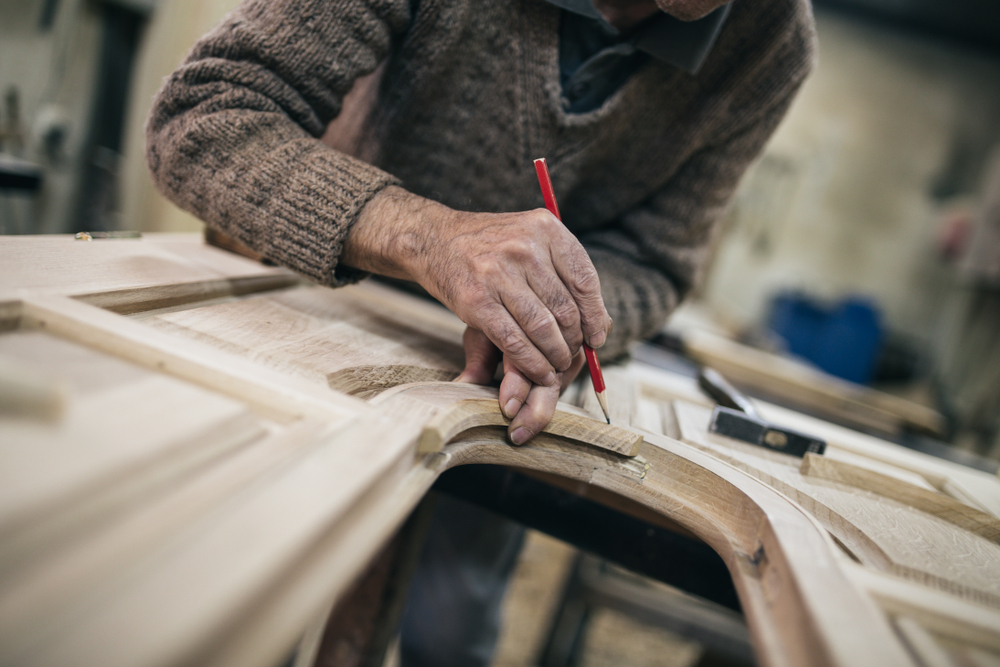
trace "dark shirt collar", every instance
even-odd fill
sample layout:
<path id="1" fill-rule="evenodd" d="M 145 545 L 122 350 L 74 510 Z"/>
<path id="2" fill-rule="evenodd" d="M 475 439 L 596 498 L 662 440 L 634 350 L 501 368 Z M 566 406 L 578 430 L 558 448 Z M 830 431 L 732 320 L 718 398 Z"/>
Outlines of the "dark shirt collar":
<path id="1" fill-rule="evenodd" d="M 645 22 L 627 41 L 637 48 L 664 62 L 671 64 L 693 74 L 697 73 L 718 37 L 730 9 L 729 2 L 700 19 L 686 22 L 662 12 Z M 606 23 L 589 0 L 547 0 L 552 4 L 561 8 L 599 21 L 607 30 L 617 33 L 616 29 Z"/>

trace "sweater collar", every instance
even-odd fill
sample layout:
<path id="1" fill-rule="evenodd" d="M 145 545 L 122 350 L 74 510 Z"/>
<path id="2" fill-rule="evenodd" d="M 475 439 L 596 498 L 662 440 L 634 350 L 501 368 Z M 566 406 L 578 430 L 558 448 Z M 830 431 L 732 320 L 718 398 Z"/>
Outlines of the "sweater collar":
<path id="1" fill-rule="evenodd" d="M 650 19 L 626 40 L 635 47 L 662 61 L 682 69 L 692 74 L 696 74 L 707 57 L 719 34 L 729 12 L 731 2 L 719 7 L 701 19 L 686 22 L 662 12 Z M 593 6 L 591 0 L 546 0 L 552 5 L 599 21 L 606 30 L 618 34 L 617 30 L 605 22 Z"/>

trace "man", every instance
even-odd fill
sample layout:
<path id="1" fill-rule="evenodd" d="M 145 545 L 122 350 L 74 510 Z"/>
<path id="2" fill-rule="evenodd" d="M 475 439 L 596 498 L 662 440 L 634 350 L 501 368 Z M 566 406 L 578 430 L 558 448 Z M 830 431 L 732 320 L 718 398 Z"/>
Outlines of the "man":
<path id="1" fill-rule="evenodd" d="M 806 0 L 739 1 L 728 7 L 719 0 L 580 0 L 493 2 L 466 0 L 247 0 L 200 42 L 159 92 L 148 126 L 148 161 L 158 187 L 178 204 L 273 260 L 333 286 L 354 282 L 370 272 L 416 281 L 467 323 L 465 381 L 485 382 L 502 353 L 505 373 L 499 397 L 513 443 L 522 444 L 550 420 L 560 390 L 582 365 L 581 344 L 586 340 L 607 358 L 622 355 L 629 343 L 654 333 L 694 282 L 707 253 L 713 226 L 741 175 L 779 121 L 812 63 L 814 35 Z M 330 149 L 320 141 L 355 82 L 376 72 L 378 84 L 350 141 L 354 155 Z M 548 157 L 566 225 L 544 211 L 531 163 L 535 157 Z"/>
<path id="2" fill-rule="evenodd" d="M 338 287 L 373 273 L 417 282 L 467 323 L 465 382 L 488 382 L 502 357 L 501 409 L 512 419 L 508 433 L 513 444 L 523 444 L 550 420 L 560 391 L 582 367 L 581 343 L 587 341 L 607 359 L 624 355 L 630 342 L 654 334 L 694 282 L 709 250 L 713 227 L 742 174 L 781 119 L 813 61 L 814 33 L 808 0 L 593 0 L 310 0 L 247 0 L 199 43 L 159 92 L 148 124 L 148 161 L 159 188 L 181 206 L 266 256 L 323 283 Z M 487 664 L 496 632 L 498 603 L 518 549 L 519 529 L 447 502 L 439 511 L 409 601 L 402 639 L 404 664 Z M 531 160 L 547 157 L 565 225 L 545 211 Z"/>

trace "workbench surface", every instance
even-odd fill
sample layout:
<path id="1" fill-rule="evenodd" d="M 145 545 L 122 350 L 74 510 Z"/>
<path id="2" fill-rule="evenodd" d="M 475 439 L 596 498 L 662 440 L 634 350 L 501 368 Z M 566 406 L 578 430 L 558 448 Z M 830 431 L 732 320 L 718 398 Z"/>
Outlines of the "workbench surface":
<path id="1" fill-rule="evenodd" d="M 446 469 L 470 463 L 512 466 L 578 482 L 576 490 L 612 506 L 630 505 L 696 536 L 722 556 L 735 584 L 759 661 L 765 665 L 986 665 L 1000 660 L 1000 479 L 765 403 L 757 407 L 768 420 L 827 439 L 827 453 L 800 459 L 713 435 L 706 430 L 712 405 L 691 380 L 639 363 L 605 369 L 615 429 L 606 429 L 589 384 L 569 390 L 550 429 L 522 448 L 507 445 L 493 389 L 450 383 L 462 367 L 462 322 L 439 306 L 370 282 L 334 291 L 204 244 L 196 235 L 148 235 L 140 239 L 76 240 L 71 237 L 0 237 L 0 664 L 115 666 L 202 664 L 272 666 L 288 654 L 308 624 L 344 592 Z"/>

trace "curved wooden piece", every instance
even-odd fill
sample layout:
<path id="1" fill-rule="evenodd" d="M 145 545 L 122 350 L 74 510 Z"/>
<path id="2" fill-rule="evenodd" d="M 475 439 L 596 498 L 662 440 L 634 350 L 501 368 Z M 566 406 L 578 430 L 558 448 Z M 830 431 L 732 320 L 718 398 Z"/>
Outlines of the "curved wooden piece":
<path id="1" fill-rule="evenodd" d="M 848 560 L 814 519 L 784 496 L 739 471 L 687 445 L 661 436 L 647 435 L 639 453 L 648 461 L 648 470 L 642 478 L 628 469 L 624 460 L 592 449 L 576 448 L 543 433 L 519 448 L 499 446 L 495 434 L 485 429 L 470 431 L 444 448 L 448 467 L 473 463 L 500 464 L 545 471 L 596 486 L 638 502 L 686 528 L 715 549 L 726 562 L 743 606 L 759 658 L 764 665 L 912 665 L 884 616 L 869 596 L 846 576 L 843 567 Z"/>
<path id="2" fill-rule="evenodd" d="M 441 411 L 424 426 L 418 445 L 418 454 L 433 453 L 441 450 L 444 445 L 460 434 L 472 428 L 483 426 L 507 426 L 511 421 L 501 413 L 497 399 L 466 399 L 458 402 Z M 550 423 L 543 429 L 544 433 L 560 436 L 628 457 L 636 457 L 644 437 L 632 431 L 606 424 L 579 410 L 570 410 L 568 405 L 556 410 Z"/>
<path id="3" fill-rule="evenodd" d="M 0 471 L 24 478 L 25 504 L 0 503 L 0 553 L 0 664 L 76 664 L 81 656 L 108 667 L 196 664 L 262 666 L 282 661 L 309 621 L 347 588 L 446 468 L 469 463 L 505 465 L 546 472 L 695 533 L 722 555 L 736 584 L 761 665 L 933 665 L 935 656 L 960 664 L 1000 654 L 1000 551 L 990 520 L 928 494 L 937 490 L 1000 517 L 1000 482 L 986 476 L 771 406 L 759 405 L 769 420 L 825 436 L 843 464 L 868 466 L 846 478 L 802 461 L 707 435 L 708 407 L 671 405 L 676 398 L 702 402 L 693 381 L 605 368 L 617 432 L 610 448 L 597 442 L 606 425 L 561 402 L 556 420 L 587 432 L 542 433 L 522 448 L 506 443 L 495 389 L 445 382 L 394 385 L 410 379 L 447 378 L 461 369 L 461 322 L 441 309 L 371 284 L 334 291 L 305 286 L 233 300 L 200 301 L 219 291 L 211 280 L 244 280 L 263 290 L 273 277 L 258 265 L 174 240 L 71 245 L 57 239 L 59 262 L 88 257 L 76 282 L 26 257 L 19 272 L 0 275 L 0 352 L 70 380 L 66 409 L 57 422 L 0 417 Z M 0 266 L 31 248 L 48 242 L 0 242 Z M 426 432 L 438 440 L 431 453 L 414 456 Z M 206 269 L 192 279 L 189 259 L 204 256 Z M 183 302 L 157 312 L 164 295 Z M 151 272 L 132 276 L 137 261 Z M 110 311 L 141 313 L 127 319 Z"/>

